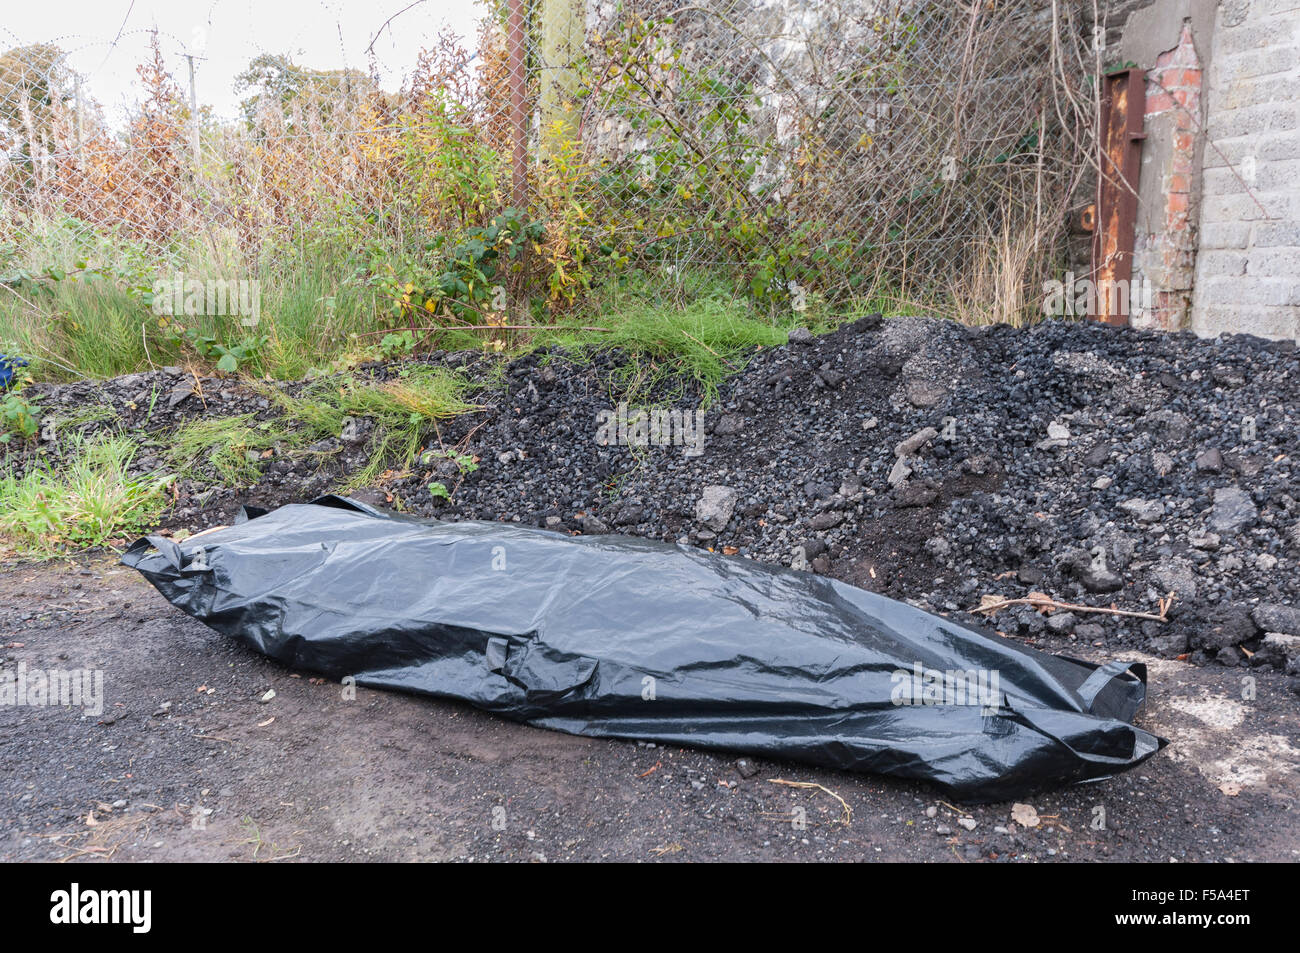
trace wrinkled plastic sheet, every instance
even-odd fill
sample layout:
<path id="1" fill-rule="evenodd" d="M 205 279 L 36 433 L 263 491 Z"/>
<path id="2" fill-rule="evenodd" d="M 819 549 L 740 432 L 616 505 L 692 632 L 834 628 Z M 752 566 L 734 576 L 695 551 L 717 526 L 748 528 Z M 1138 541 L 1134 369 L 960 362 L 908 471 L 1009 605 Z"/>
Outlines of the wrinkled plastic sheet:
<path id="1" fill-rule="evenodd" d="M 506 523 L 421 521 L 334 496 L 270 511 L 245 508 L 238 523 L 179 543 L 156 535 L 136 542 L 123 557 L 176 606 L 209 626 L 290 667 L 373 687 L 458 699 L 521 722 L 570 733 L 709 748 L 927 781 L 967 802 L 1012 799 L 1040 789 L 1105 777 L 1142 762 L 1166 742 L 1131 723 L 1145 696 L 1145 666 L 1119 661 L 1101 666 L 1031 649 L 831 579 L 682 546 L 616 535 L 574 536 Z"/>

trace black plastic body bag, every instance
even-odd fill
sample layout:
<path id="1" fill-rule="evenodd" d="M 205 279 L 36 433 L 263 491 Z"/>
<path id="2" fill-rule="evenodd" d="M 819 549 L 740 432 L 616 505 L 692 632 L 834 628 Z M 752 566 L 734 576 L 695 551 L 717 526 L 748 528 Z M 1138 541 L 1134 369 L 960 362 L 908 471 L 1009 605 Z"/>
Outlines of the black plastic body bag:
<path id="1" fill-rule="evenodd" d="M 696 746 L 924 780 L 965 801 L 1007 800 L 1043 788 L 1103 777 L 1140 763 L 1166 743 L 1130 722 L 1145 696 L 1145 666 L 1117 661 L 1103 666 L 1029 649 L 836 580 L 682 546 L 616 535 L 575 537 L 506 523 L 420 521 L 336 496 L 262 513 L 247 507 L 239 523 L 178 543 L 158 536 L 138 541 L 124 555 L 170 602 L 209 626 L 291 667 L 366 686 L 454 698 L 525 723 L 577 734 Z"/>

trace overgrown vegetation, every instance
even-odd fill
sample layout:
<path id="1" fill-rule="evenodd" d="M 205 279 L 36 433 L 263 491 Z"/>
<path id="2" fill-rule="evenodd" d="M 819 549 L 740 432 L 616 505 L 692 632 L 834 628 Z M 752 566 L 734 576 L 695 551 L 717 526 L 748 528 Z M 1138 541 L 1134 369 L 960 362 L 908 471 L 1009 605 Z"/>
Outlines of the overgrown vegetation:
<path id="1" fill-rule="evenodd" d="M 344 375 L 320 380 L 291 395 L 274 386 L 264 388 L 281 413 L 261 421 L 253 413 L 192 419 L 156 439 L 166 462 L 165 472 L 136 476 L 130 469 L 140 447 L 130 435 L 110 434 L 88 437 L 77 433 L 63 434 L 65 428 L 102 419 L 106 408 L 95 404 L 80 415 L 58 419 L 61 451 L 57 458 L 32 458 L 22 476 L 12 472 L 0 479 L 0 537 L 9 553 L 39 560 L 67 554 L 77 549 L 111 544 L 154 525 L 168 503 L 165 491 L 181 475 L 234 487 L 255 484 L 265 458 L 279 454 L 297 458 L 314 453 L 312 443 L 328 437 L 367 441 L 367 466 L 352 475 L 340 490 L 381 483 L 388 472 L 406 474 L 422 450 L 429 459 L 446 458 L 462 475 L 476 469 L 476 458 L 454 448 L 426 447 L 440 422 L 475 408 L 468 398 L 476 384 L 443 368 L 414 364 L 387 380 L 375 381 Z M 9 393 L 0 405 L 4 409 L 21 397 Z M 34 436 L 36 426 L 24 424 L 24 432 Z"/>
<path id="2" fill-rule="evenodd" d="M 758 318 L 746 302 L 720 288 L 690 287 L 672 307 L 657 306 L 641 282 L 633 282 L 610 299 L 611 311 L 604 319 L 608 333 L 587 333 L 559 328 L 539 332 L 534 341 L 540 344 L 562 345 L 576 356 L 598 349 L 618 349 L 628 361 L 622 372 L 621 391 L 633 400 L 669 378 L 693 379 L 699 386 L 705 403 L 711 403 L 723 379 L 740 370 L 755 348 L 784 344 L 791 328 L 806 324 L 817 330 L 827 330 L 832 320 L 829 316 L 788 316 L 781 320 Z"/>
<path id="3" fill-rule="evenodd" d="M 347 377 L 310 386 L 299 396 L 293 397 L 280 393 L 278 398 L 288 417 L 302 426 L 305 433 L 316 439 L 343 434 L 346 421 L 365 419 L 373 422 L 373 431 L 369 438 L 366 466 L 352 476 L 346 488 L 373 484 L 388 469 L 405 470 L 412 466 L 426 434 L 441 421 L 475 408 L 466 396 L 474 385 L 465 378 L 441 368 L 413 365 L 402 370 L 397 378 L 380 383 L 370 383 Z"/>
<path id="4" fill-rule="evenodd" d="M 61 52 L 47 44 L 11 50 L 0 59 L 0 100 L 10 112 L 0 137 L 12 161 L 0 173 L 0 339 L 15 340 L 39 378 L 104 377 L 175 363 L 210 372 L 293 379 L 372 357 L 468 346 L 509 353 L 547 341 L 625 348 L 649 368 L 674 360 L 712 389 L 743 348 L 776 342 L 794 322 L 819 327 L 866 308 L 930 310 L 968 320 L 1021 320 L 1034 312 L 1035 283 L 1060 253 L 1063 222 L 1077 183 L 1078 138 L 1091 128 L 1070 95 L 1045 107 L 1042 96 L 1079 88 L 1080 53 L 1056 38 L 1045 61 L 1034 11 L 890 1 L 864 11 L 824 11 L 817 57 L 773 62 L 747 28 L 701 6 L 664 16 L 653 4 L 622 3 L 564 69 L 543 69 L 535 48 L 526 57 L 529 126 L 538 130 L 522 193 L 513 186 L 504 5 L 493 2 L 475 51 L 442 37 L 422 56 L 400 90 L 387 93 L 361 72 L 311 70 L 283 56 L 260 55 L 238 79 L 245 110 L 237 122 L 193 115 L 156 41 L 152 58 L 140 67 L 141 102 L 126 129 L 112 129 L 93 108 L 75 109 Z M 254 282 L 261 297 L 257 315 L 167 310 L 167 283 L 218 280 Z M 1062 7 L 1054 33 L 1084 36 Z"/>
<path id="5" fill-rule="evenodd" d="M 320 380 L 291 395 L 276 387 L 266 387 L 264 391 L 283 413 L 260 422 L 252 413 L 223 417 L 204 417 L 183 423 L 167 440 L 169 461 L 178 472 L 209 477 L 229 486 L 251 485 L 259 478 L 261 460 L 276 454 L 296 456 L 315 454 L 310 445 L 325 438 L 364 439 L 367 443 L 367 466 L 352 475 L 342 490 L 374 484 L 386 470 L 409 470 L 431 429 L 448 418 L 475 408 L 466 397 L 474 386 L 464 377 L 436 367 L 410 365 L 391 380 L 376 382 L 346 375 Z M 360 433 L 363 420 L 370 431 Z"/>
<path id="6" fill-rule="evenodd" d="M 138 447 L 128 436 L 110 435 L 92 438 L 77 437 L 58 463 L 45 462 L 28 469 L 21 477 L 10 474 L 0 478 L 0 536 L 21 556 L 47 560 L 80 548 L 103 545 L 141 531 L 155 523 L 166 502 L 164 491 L 174 478 L 163 474 L 133 476 L 128 471 Z"/>
<path id="7" fill-rule="evenodd" d="M 203 417 L 188 421 L 177 428 L 167 439 L 170 448 L 168 454 L 173 466 L 181 472 L 196 473 L 206 464 L 218 481 L 232 487 L 254 484 L 261 474 L 257 464 L 262 455 L 288 439 L 288 433 L 282 421 L 255 422 L 253 413 L 225 417 Z"/>

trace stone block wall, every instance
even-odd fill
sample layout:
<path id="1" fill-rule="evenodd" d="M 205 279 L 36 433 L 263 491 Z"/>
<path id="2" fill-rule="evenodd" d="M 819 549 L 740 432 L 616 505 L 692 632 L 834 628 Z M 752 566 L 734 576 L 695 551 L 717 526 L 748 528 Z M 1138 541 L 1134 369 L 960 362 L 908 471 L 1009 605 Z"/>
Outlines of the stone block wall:
<path id="1" fill-rule="evenodd" d="M 1300 0 L 1224 0 L 1218 7 L 1213 39 L 1213 58 L 1206 91 L 1206 148 L 1203 155 L 1199 238 L 1191 326 L 1198 334 L 1243 333 L 1300 340 Z"/>

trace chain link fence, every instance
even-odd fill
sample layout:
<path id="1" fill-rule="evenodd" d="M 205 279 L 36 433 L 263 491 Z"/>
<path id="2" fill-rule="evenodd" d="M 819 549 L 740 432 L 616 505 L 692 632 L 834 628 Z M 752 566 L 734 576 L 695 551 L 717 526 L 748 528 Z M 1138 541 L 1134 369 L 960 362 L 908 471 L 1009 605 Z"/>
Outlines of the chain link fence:
<path id="1" fill-rule="evenodd" d="M 1068 212 L 1080 203 L 1094 121 L 1090 6 L 1058 0 L 703 0 L 688 5 L 662 0 L 492 0 L 473 41 L 433 36 L 394 92 L 367 70 L 319 71 L 276 54 L 259 55 L 236 80 L 242 114 L 218 117 L 193 94 L 193 63 L 176 42 L 158 36 L 139 70 L 139 102 L 126 122 L 109 122 L 89 79 L 75 74 L 57 43 L 14 44 L 0 59 L 0 276 L 9 283 L 90 270 L 147 299 L 158 275 L 241 274 L 283 284 L 307 271 L 327 276 L 319 307 L 330 314 L 347 288 L 363 288 L 378 302 L 367 327 L 534 327 L 601 310 L 609 294 L 632 292 L 658 307 L 680 308 L 709 295 L 745 301 L 761 313 L 915 305 L 974 320 L 1015 320 L 1031 308 L 1044 274 L 1062 269 Z"/>

